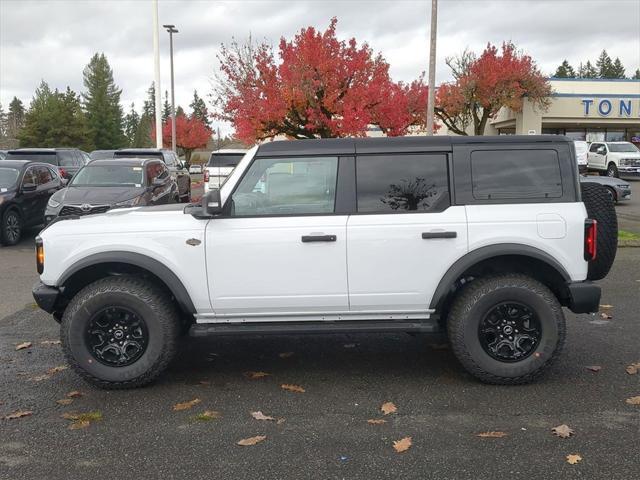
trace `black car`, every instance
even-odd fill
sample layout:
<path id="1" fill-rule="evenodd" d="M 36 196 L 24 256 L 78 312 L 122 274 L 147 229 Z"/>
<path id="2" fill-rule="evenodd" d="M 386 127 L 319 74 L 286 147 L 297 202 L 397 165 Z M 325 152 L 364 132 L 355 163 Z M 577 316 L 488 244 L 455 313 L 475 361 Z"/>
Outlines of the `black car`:
<path id="1" fill-rule="evenodd" d="M 188 165 L 182 162 L 172 150 L 166 149 L 159 149 L 149 148 L 145 149 L 139 148 L 132 148 L 128 149 L 121 149 L 114 152 L 114 158 L 125 157 L 148 158 L 157 158 L 163 160 L 178 185 L 180 196 L 180 201 L 184 203 L 189 203 L 191 198 L 191 178 L 188 169 Z"/>
<path id="2" fill-rule="evenodd" d="M 117 150 L 93 150 L 89 155 L 91 161 L 95 160 L 110 159 L 114 157 L 114 152 Z"/>
<path id="3" fill-rule="evenodd" d="M 14 160 L 1 160 L 0 165 L 0 243 L 7 245 L 14 245 L 19 242 L 25 227 L 36 226 L 44 223 L 44 214 L 49 198 L 64 186 L 56 168 L 48 164 Z"/>
<path id="4" fill-rule="evenodd" d="M 117 208 L 177 203 L 179 199 L 177 185 L 163 162 L 155 159 L 122 158 L 118 159 L 95 160 L 81 169 L 66 187 L 55 194 L 49 199 L 45 214 L 46 224 L 58 217 L 103 213 L 113 208 Z"/>
<path id="5" fill-rule="evenodd" d="M 68 148 L 21 148 L 21 149 L 8 150 L 6 160 L 26 160 L 47 163 L 56 167 L 63 178 L 70 180 L 84 165 L 91 160 L 88 154 L 78 149 Z"/>

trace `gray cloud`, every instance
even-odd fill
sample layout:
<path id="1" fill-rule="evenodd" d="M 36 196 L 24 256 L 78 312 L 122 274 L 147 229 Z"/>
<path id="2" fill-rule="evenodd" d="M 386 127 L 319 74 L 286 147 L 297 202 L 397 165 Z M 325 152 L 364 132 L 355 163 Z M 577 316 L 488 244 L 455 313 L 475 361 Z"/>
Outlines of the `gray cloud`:
<path id="1" fill-rule="evenodd" d="M 333 16 L 338 17 L 338 35 L 345 39 L 353 36 L 384 55 L 391 65 L 391 73 L 396 80 L 411 81 L 427 68 L 428 58 L 429 1 L 246 1 L 160 0 L 160 23 L 174 23 L 181 32 L 176 36 L 176 102 L 187 107 L 195 88 L 204 97 L 211 91 L 209 81 L 217 67 L 216 54 L 221 43 L 228 43 L 232 37 L 243 39 L 249 35 L 276 45 L 282 35 L 290 39 L 302 26 L 312 25 L 324 30 Z M 14 94 L 28 104 L 36 85 L 44 78 L 53 87 L 82 90 L 82 70 L 94 52 L 104 52 L 112 65 L 117 83 L 122 89 L 125 108 L 133 101 L 140 107 L 153 76 L 151 18 L 151 3 L 146 0 L 45 0 L 39 1 L 0 0 L 0 101 L 5 108 Z M 533 57 L 544 72 L 550 74 L 565 57 L 575 66 L 589 58 L 593 63 L 603 47 L 614 57 L 619 56 L 629 73 L 640 67 L 640 2 L 636 0 L 583 1 L 573 0 L 542 1 L 538 0 L 440 0 L 439 14 L 437 79 L 442 82 L 451 78 L 444 58 L 461 52 L 466 46 L 478 52 L 489 42 L 499 44 L 505 40 L 511 40 Z M 168 35 L 161 30 L 162 91 L 169 86 Z"/>

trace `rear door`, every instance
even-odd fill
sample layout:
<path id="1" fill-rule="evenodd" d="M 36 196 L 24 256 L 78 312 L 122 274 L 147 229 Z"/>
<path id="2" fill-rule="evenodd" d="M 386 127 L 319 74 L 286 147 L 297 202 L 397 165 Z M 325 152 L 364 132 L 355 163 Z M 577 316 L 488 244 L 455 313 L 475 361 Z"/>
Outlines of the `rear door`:
<path id="1" fill-rule="evenodd" d="M 349 218 L 347 226 L 347 245 L 350 311 L 384 311 L 399 318 L 420 318 L 426 315 L 430 300 L 441 278 L 454 261 L 467 252 L 466 214 L 463 206 L 451 206 L 449 187 L 447 154 L 442 153 L 408 154 L 358 155 L 356 161 L 357 213 Z"/>

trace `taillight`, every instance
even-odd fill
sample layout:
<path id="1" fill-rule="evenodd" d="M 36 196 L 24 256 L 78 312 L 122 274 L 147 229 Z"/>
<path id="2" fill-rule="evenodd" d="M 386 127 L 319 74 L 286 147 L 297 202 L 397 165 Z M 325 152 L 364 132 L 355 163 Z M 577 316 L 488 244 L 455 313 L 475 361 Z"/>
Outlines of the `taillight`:
<path id="1" fill-rule="evenodd" d="M 204 171 L 204 175 L 203 180 L 206 184 L 209 180 L 209 172 L 206 168 Z"/>
<path id="2" fill-rule="evenodd" d="M 58 167 L 59 173 L 61 177 L 66 178 L 67 174 L 67 172 L 62 167 Z"/>
<path id="3" fill-rule="evenodd" d="M 593 219 L 586 219 L 585 222 L 584 250 L 584 259 L 588 261 L 595 260 L 597 253 L 597 221 Z"/>
<path id="4" fill-rule="evenodd" d="M 44 261 L 45 259 L 43 243 L 42 239 L 40 237 L 36 237 L 35 241 L 36 249 L 36 262 L 37 270 L 38 274 L 42 274 L 44 267 Z"/>

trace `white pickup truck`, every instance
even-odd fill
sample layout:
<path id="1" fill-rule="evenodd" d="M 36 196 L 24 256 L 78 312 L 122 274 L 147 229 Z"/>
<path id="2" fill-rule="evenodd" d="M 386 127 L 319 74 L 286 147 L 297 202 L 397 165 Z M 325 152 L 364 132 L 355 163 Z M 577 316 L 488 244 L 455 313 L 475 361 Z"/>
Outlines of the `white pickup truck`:
<path id="1" fill-rule="evenodd" d="M 633 144 L 629 142 L 592 142 L 589 148 L 588 155 L 588 170 L 598 171 L 602 175 L 606 175 L 612 177 L 618 177 L 625 176 L 640 177 L 640 150 Z"/>
<path id="2" fill-rule="evenodd" d="M 605 277 L 615 257 L 617 230 L 614 207 L 602 186 L 579 183 L 573 143 L 564 136 L 424 137 L 287 141 L 265 143 L 248 151 L 220 190 L 211 189 L 200 204 L 118 209 L 104 214 L 56 221 L 41 232 L 35 243 L 40 281 L 32 291 L 39 306 L 61 321 L 62 344 L 71 367 L 90 383 L 109 389 L 145 385 L 161 374 L 175 354 L 178 336 L 189 330 L 192 335 L 336 332 L 447 332 L 456 357 L 469 372 L 487 383 L 516 384 L 534 380 L 557 357 L 565 341 L 564 306 L 578 313 L 598 311 L 601 288 L 593 281 Z"/>

